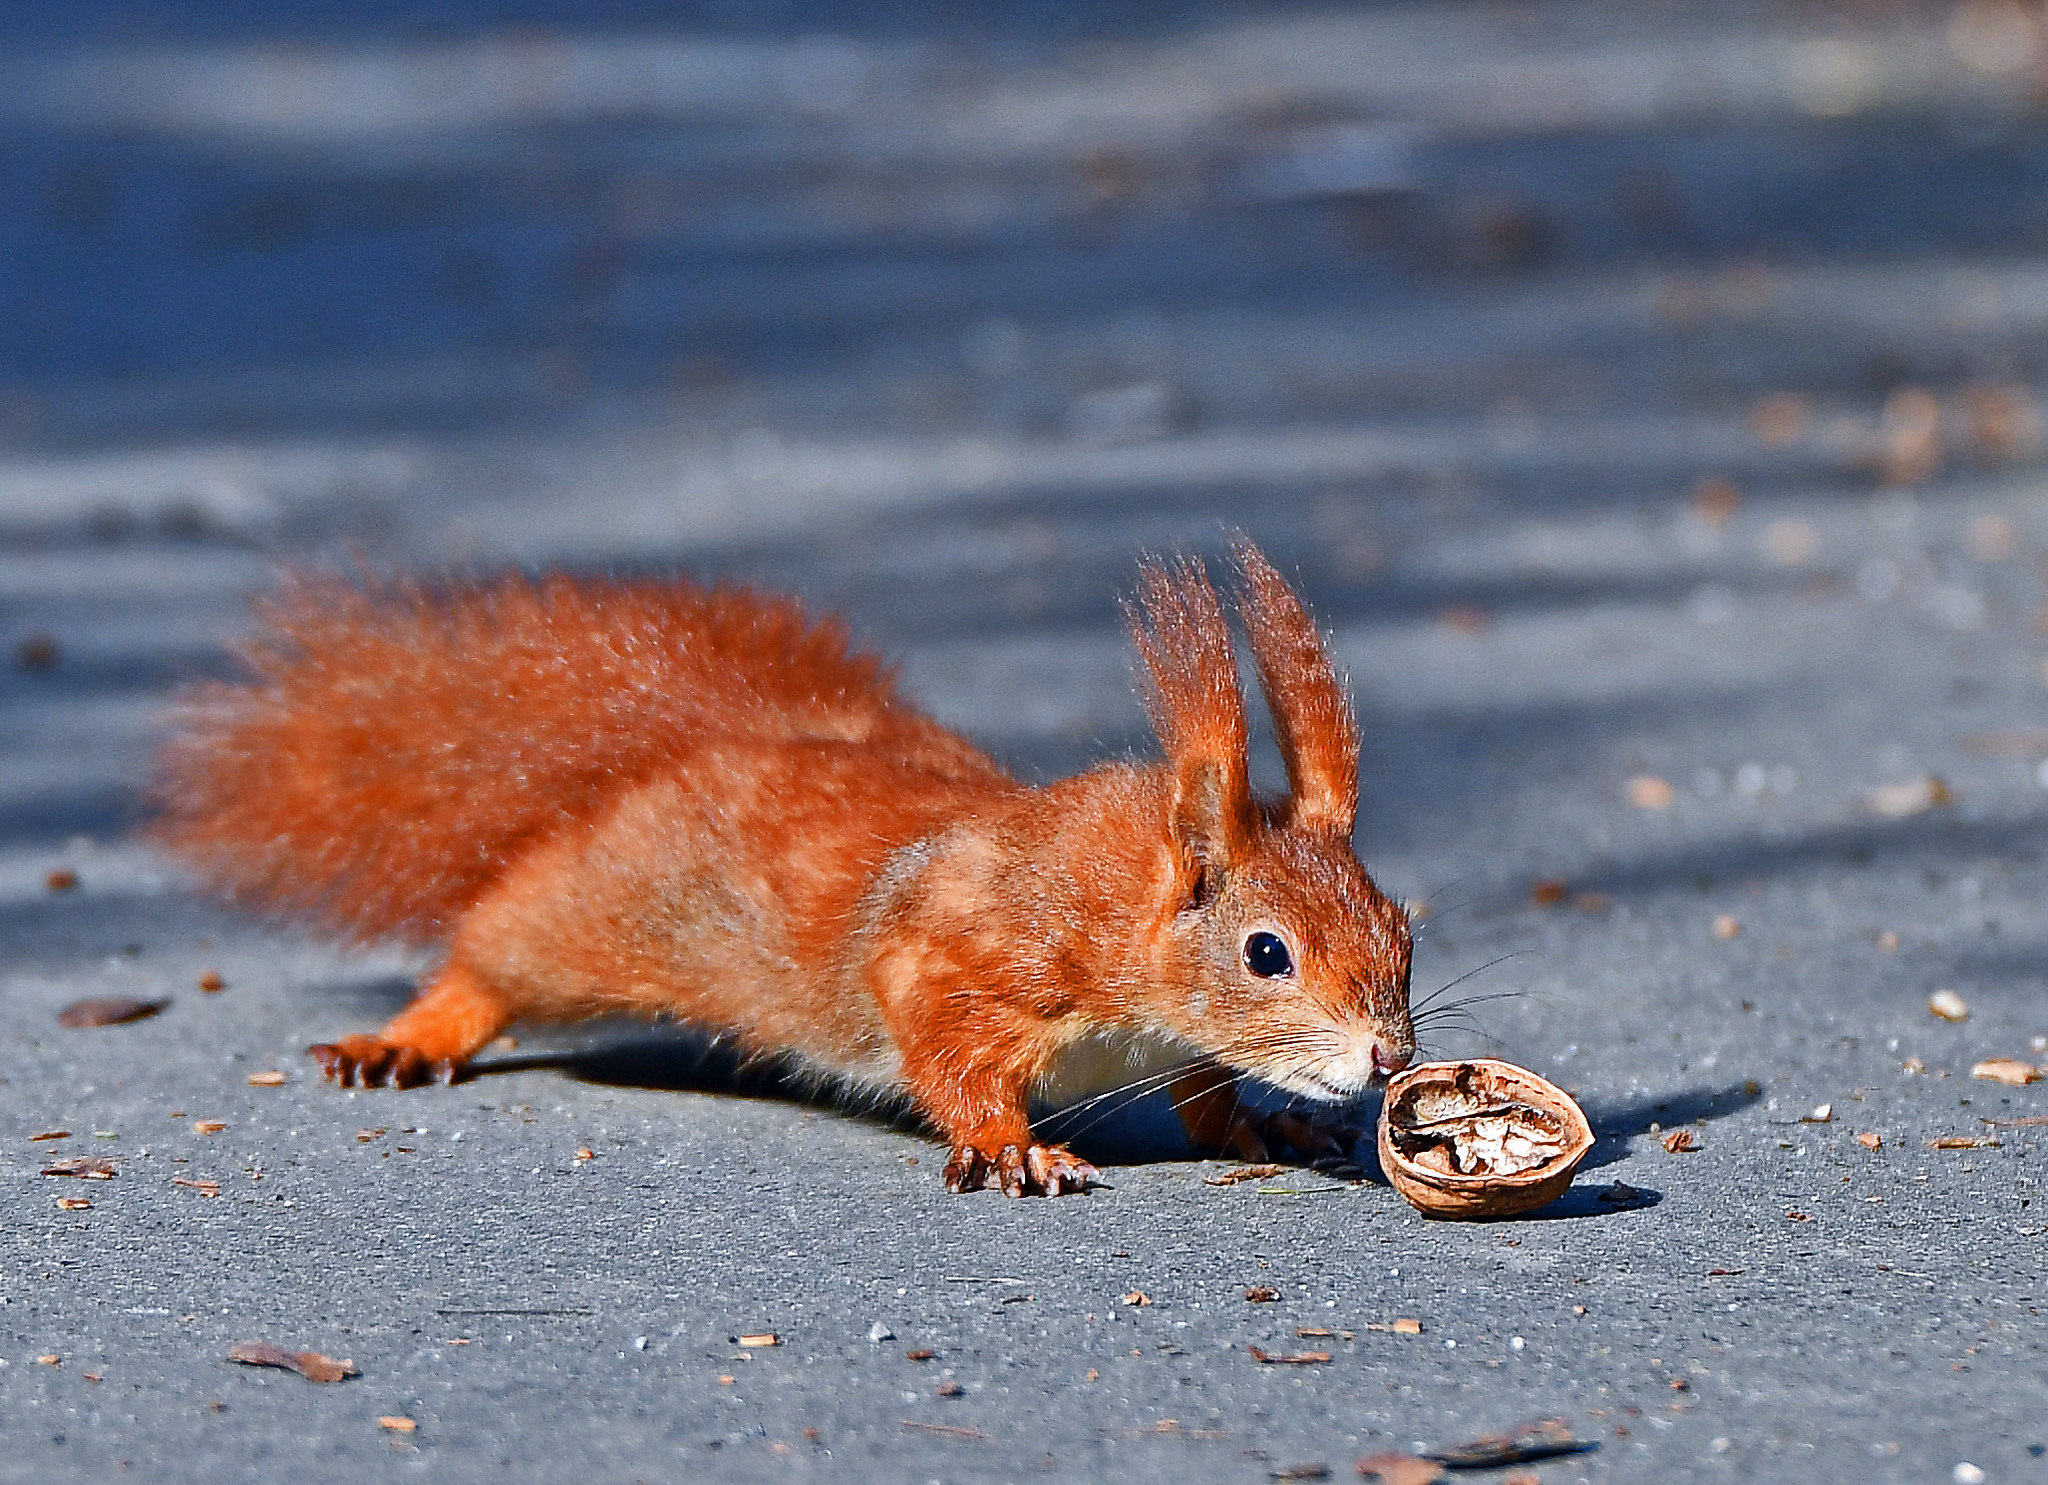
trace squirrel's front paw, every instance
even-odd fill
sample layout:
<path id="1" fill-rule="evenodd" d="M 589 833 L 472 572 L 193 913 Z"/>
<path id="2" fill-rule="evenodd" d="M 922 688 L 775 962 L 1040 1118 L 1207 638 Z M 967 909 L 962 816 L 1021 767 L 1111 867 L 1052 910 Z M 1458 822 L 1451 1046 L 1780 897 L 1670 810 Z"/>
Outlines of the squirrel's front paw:
<path id="1" fill-rule="evenodd" d="M 1025 1148 L 1011 1143 L 992 1156 L 971 1145 L 954 1146 L 943 1175 L 948 1189 L 956 1193 L 982 1189 L 993 1182 L 1008 1196 L 1040 1195 L 1053 1196 L 1083 1192 L 1098 1174 L 1097 1169 L 1061 1146 L 1033 1144 Z"/>
<path id="2" fill-rule="evenodd" d="M 366 1088 L 377 1086 L 404 1088 L 435 1081 L 452 1084 L 458 1068 L 451 1060 L 431 1061 L 414 1048 L 389 1043 L 376 1036 L 359 1034 L 346 1037 L 336 1043 L 311 1045 L 306 1052 L 319 1063 L 326 1077 L 342 1086 Z"/>
<path id="3" fill-rule="evenodd" d="M 1266 1115 L 1258 1121 L 1258 1131 L 1271 1148 L 1291 1148 L 1311 1161 L 1330 1157 L 1347 1158 L 1361 1137 L 1362 1129 L 1332 1114 L 1317 1109 L 1285 1108 Z"/>

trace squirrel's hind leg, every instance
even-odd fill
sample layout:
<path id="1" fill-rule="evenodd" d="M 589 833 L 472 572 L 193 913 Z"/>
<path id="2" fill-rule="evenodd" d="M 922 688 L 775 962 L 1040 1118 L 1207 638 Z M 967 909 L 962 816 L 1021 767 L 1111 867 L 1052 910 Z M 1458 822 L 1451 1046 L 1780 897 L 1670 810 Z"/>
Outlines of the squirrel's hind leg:
<path id="1" fill-rule="evenodd" d="M 431 1081 L 451 1083 L 466 1063 L 513 1019 L 512 1009 L 501 995 L 487 989 L 459 964 L 450 964 L 402 1011 L 375 1034 L 357 1034 L 306 1049 L 329 1079 L 345 1087 L 411 1087 Z"/>

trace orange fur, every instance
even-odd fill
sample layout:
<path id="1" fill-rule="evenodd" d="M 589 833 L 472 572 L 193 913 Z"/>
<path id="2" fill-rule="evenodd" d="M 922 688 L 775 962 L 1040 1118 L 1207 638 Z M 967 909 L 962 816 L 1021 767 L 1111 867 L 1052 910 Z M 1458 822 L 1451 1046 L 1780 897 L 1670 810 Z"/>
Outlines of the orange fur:
<path id="1" fill-rule="evenodd" d="M 1143 570 L 1135 632 L 1166 764 L 1106 765 L 1040 790 L 1023 787 L 967 742 L 901 702 L 879 664 L 785 599 L 686 584 L 507 580 L 435 594 L 408 583 L 368 591 L 331 581 L 298 582 L 265 609 L 270 631 L 245 651 L 254 678 L 197 692 L 161 761 L 157 837 L 232 897 L 305 913 L 346 934 L 446 943 L 446 964 L 417 1000 L 379 1032 L 312 1049 L 334 1078 L 401 1085 L 451 1076 L 507 1023 L 617 1012 L 678 1019 L 802 1058 L 853 1083 L 906 1090 L 953 1144 L 948 1184 L 1058 1193 L 1086 1187 L 1086 1162 L 1034 1140 L 1024 1112 L 1031 1090 L 1066 1046 L 1106 1031 L 1168 1037 L 1191 1054 L 1177 1086 L 1193 1134 L 1255 1154 L 1265 1137 L 1312 1145 L 1302 1122 L 1264 1126 L 1239 1111 L 1231 1069 L 1255 1072 L 1312 1099 L 1345 1098 L 1409 1056 L 1407 925 L 1335 831 L 1357 732 L 1307 614 L 1253 548 L 1242 547 L 1246 616 L 1296 793 L 1293 814 L 1262 811 L 1247 786 L 1245 710 L 1223 609 L 1198 564 Z M 1284 980 L 1253 973 L 1250 944 L 1277 935 L 1295 956 Z"/>

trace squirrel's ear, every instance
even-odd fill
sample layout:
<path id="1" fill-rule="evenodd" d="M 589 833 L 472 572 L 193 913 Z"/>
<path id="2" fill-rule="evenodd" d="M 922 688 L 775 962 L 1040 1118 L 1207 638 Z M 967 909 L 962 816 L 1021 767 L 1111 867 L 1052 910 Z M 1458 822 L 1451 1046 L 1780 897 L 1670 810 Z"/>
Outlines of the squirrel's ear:
<path id="1" fill-rule="evenodd" d="M 1229 630 L 1219 600 L 1199 561 L 1185 558 L 1170 570 L 1150 561 L 1139 570 L 1138 607 L 1125 610 L 1133 638 L 1146 667 L 1148 709 L 1175 776 L 1170 828 L 1195 871 L 1227 870 L 1244 858 L 1257 819 L 1248 781 L 1246 716 Z"/>
<path id="2" fill-rule="evenodd" d="M 1292 798 L 1289 825 L 1350 837 L 1357 813 L 1359 736 L 1356 714 L 1313 621 L 1295 593 L 1254 544 L 1241 536 L 1233 545 L 1244 578 L 1239 604 L 1288 776 Z"/>

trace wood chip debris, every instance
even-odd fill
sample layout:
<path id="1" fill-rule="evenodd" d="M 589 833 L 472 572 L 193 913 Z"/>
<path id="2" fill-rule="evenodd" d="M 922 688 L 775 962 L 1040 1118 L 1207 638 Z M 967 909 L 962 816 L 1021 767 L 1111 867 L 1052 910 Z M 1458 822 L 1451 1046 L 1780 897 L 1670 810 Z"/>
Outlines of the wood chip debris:
<path id="1" fill-rule="evenodd" d="M 80 885 L 80 879 L 76 871 L 67 867 L 59 867 L 48 872 L 45 879 L 46 889 L 53 892 L 62 892 L 74 890 Z"/>
<path id="2" fill-rule="evenodd" d="M 29 1137 L 30 1142 L 43 1142 L 70 1138 L 72 1132 L 68 1130 L 49 1130 L 34 1134 Z"/>
<path id="3" fill-rule="evenodd" d="M 1578 1439 L 1564 1418 L 1547 1418 L 1523 1424 L 1506 1432 L 1488 1435 L 1441 1450 L 1426 1451 L 1427 1457 L 1457 1470 L 1494 1468 L 1564 1455 L 1586 1452 L 1596 1447 L 1595 1443 Z"/>
<path id="4" fill-rule="evenodd" d="M 1421 1321 L 1413 1318 L 1399 1318 L 1389 1322 L 1368 1322 L 1365 1328 L 1369 1331 L 1387 1332 L 1392 1333 L 1418 1335 L 1424 1333 Z"/>
<path id="5" fill-rule="evenodd" d="M 1824 1124 L 1832 1122 L 1834 1118 L 1834 1112 L 1831 1103 L 1823 1103 L 1818 1105 L 1808 1114 L 1801 1117 L 1798 1122 L 1808 1124 Z"/>
<path id="6" fill-rule="evenodd" d="M 2014 1086 L 2023 1086 L 2042 1079 L 2043 1073 L 2034 1065 L 2016 1058 L 1998 1057 L 1979 1061 L 1971 1067 L 1972 1078 Z"/>
<path id="7" fill-rule="evenodd" d="M 74 1157 L 54 1162 L 41 1168 L 41 1175 L 55 1177 L 67 1177 L 91 1180 L 111 1180 L 117 1173 L 117 1166 L 111 1161 L 103 1158 L 89 1157 Z"/>
<path id="8" fill-rule="evenodd" d="M 936 1395 L 943 1398 L 958 1398 L 964 1396 L 966 1389 L 960 1383 L 953 1381 L 948 1381 L 939 1385 L 935 1390 Z"/>
<path id="9" fill-rule="evenodd" d="M 736 1337 L 734 1343 L 745 1348 L 763 1348 L 780 1346 L 782 1342 L 778 1333 L 771 1332 L 744 1333 Z"/>
<path id="10" fill-rule="evenodd" d="M 1135 1289 L 1121 1296 L 1120 1303 L 1125 1306 L 1136 1307 L 1144 1307 L 1152 1305 L 1153 1301 L 1150 1296 L 1143 1291 Z"/>
<path id="11" fill-rule="evenodd" d="M 1874 1131 L 1864 1131 L 1856 1134 L 1856 1142 L 1867 1150 L 1876 1151 L 1882 1148 L 1883 1141 L 1881 1135 Z"/>
<path id="12" fill-rule="evenodd" d="M 1635 808 L 1652 811 L 1661 811 L 1671 808 L 1675 801 L 1676 791 L 1666 779 L 1652 775 L 1638 775 L 1628 779 L 1624 786 L 1624 796 L 1628 804 Z"/>
<path id="13" fill-rule="evenodd" d="M 1953 1023 L 1958 1023 L 1967 1019 L 1970 1013 L 1968 1005 L 1953 988 L 1943 988 L 1935 991 L 1928 997 L 1927 1008 L 1932 1016 Z"/>
<path id="14" fill-rule="evenodd" d="M 59 1210 L 70 1211 L 77 1211 L 90 1210 L 92 1206 L 91 1201 L 85 1198 L 69 1197 L 61 1197 L 56 1199 L 56 1205 Z"/>
<path id="15" fill-rule="evenodd" d="M 176 1177 L 171 1184 L 197 1191 L 202 1197 L 217 1198 L 222 1194 L 218 1181 L 207 1179 Z"/>
<path id="16" fill-rule="evenodd" d="M 1715 916 L 1712 922 L 1712 932 L 1716 938 L 1724 940 L 1732 939 L 1740 935 L 1742 928 L 1741 921 L 1731 914 L 1722 913 Z"/>
<path id="17" fill-rule="evenodd" d="M 225 1122 L 217 1120 L 196 1120 L 190 1126 L 192 1130 L 203 1135 L 212 1135 L 223 1131 L 228 1127 Z"/>
<path id="18" fill-rule="evenodd" d="M 360 1374 L 352 1360 L 331 1358 L 314 1351 L 288 1352 L 268 1342 L 250 1341 L 236 1344 L 227 1354 L 226 1360 L 248 1366 L 277 1368 L 292 1371 L 314 1383 L 334 1383 Z"/>
<path id="19" fill-rule="evenodd" d="M 68 1029 L 94 1028 L 128 1023 L 156 1015 L 170 1004 L 169 1000 L 146 1001 L 125 997 L 92 997 L 75 1002 L 63 1008 L 57 1015 L 58 1025 Z"/>
<path id="20" fill-rule="evenodd" d="M 1865 793 L 1864 804 L 1869 812 L 1881 818 L 1904 819 L 1953 804 L 1955 800 L 1954 792 L 1946 782 L 1932 774 L 1879 786 Z"/>
<path id="21" fill-rule="evenodd" d="M 988 1436 L 979 1430 L 971 1427 L 930 1423 L 905 1418 L 899 1420 L 900 1426 L 912 1430 L 980 1441 L 985 1441 Z"/>
<path id="22" fill-rule="evenodd" d="M 1276 1481 L 1318 1480 L 1328 1478 L 1331 1473 L 1330 1466 L 1320 1462 L 1304 1462 L 1269 1471 L 1269 1478 Z"/>
<path id="23" fill-rule="evenodd" d="M 1247 1351 L 1258 1363 L 1273 1365 L 1311 1365 L 1328 1363 L 1333 1359 L 1330 1352 L 1309 1351 L 1291 1355 L 1270 1353 L 1255 1345 L 1247 1344 Z"/>
<path id="24" fill-rule="evenodd" d="M 1246 1301 L 1254 1303 L 1268 1303 L 1277 1301 L 1280 1297 L 1279 1292 L 1270 1286 L 1257 1285 L 1246 1287 L 1243 1292 Z"/>
<path id="25" fill-rule="evenodd" d="M 1358 1459 L 1356 1469 L 1361 1477 L 1380 1480 L 1381 1485 L 1432 1485 L 1447 1478 L 1442 1466 L 1436 1461 L 1398 1453 L 1382 1453 Z"/>
<path id="26" fill-rule="evenodd" d="M 196 984 L 203 993 L 218 993 L 226 988 L 226 981 L 217 969 L 208 969 L 200 974 Z"/>
<path id="27" fill-rule="evenodd" d="M 287 1080 L 286 1074 L 279 1070 L 269 1070 L 250 1074 L 246 1080 L 248 1086 L 265 1087 L 283 1086 Z"/>
<path id="28" fill-rule="evenodd" d="M 1203 1185 L 1223 1187 L 1250 1181 L 1266 1179 L 1279 1174 L 1283 1168 L 1278 1164 L 1256 1164 L 1239 1167 L 1213 1177 L 1203 1177 Z"/>
<path id="29" fill-rule="evenodd" d="M 1666 1132 L 1661 1138 L 1661 1142 L 1666 1151 L 1673 1154 L 1695 1152 L 1699 1147 L 1693 1130 L 1685 1127 Z"/>
<path id="30" fill-rule="evenodd" d="M 915 1362 L 922 1362 L 934 1359 L 937 1353 L 934 1349 L 921 1347 L 909 1349 L 905 1353 L 906 1359 Z"/>
<path id="31" fill-rule="evenodd" d="M 1928 1148 L 1942 1150 L 1997 1148 L 2001 1146 L 2001 1140 L 1994 1136 L 1944 1136 L 1928 1141 Z"/>
<path id="32" fill-rule="evenodd" d="M 416 1430 L 417 1424 L 413 1418 L 401 1415 L 384 1415 L 378 1417 L 377 1422 L 380 1427 L 389 1431 L 406 1433 L 410 1433 Z"/>

